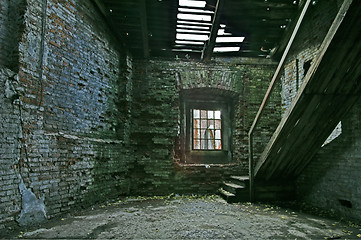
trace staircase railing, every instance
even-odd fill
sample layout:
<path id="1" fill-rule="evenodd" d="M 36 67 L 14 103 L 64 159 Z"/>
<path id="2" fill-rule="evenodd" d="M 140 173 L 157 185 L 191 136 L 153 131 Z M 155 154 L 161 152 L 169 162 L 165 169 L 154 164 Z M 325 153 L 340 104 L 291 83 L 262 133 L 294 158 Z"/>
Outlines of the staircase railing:
<path id="1" fill-rule="evenodd" d="M 294 29 L 286 47 L 280 61 L 271 81 L 268 89 L 266 93 L 259 109 L 248 133 L 248 137 L 249 165 L 249 177 L 250 197 L 250 201 L 254 201 L 254 195 L 255 191 L 254 186 L 254 182 L 255 174 L 254 170 L 253 147 L 253 134 L 256 127 L 262 115 L 264 109 L 274 88 L 276 81 L 280 78 L 280 74 L 284 64 L 286 58 L 300 26 L 302 22 L 308 8 L 312 0 L 307 0 L 303 7 L 302 11 L 298 19 Z"/>

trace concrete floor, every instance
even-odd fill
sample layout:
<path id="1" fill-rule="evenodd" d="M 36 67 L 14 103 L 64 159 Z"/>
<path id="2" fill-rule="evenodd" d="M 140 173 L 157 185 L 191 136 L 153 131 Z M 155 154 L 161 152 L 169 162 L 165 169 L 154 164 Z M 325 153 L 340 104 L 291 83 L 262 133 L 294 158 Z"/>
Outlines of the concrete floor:
<path id="1" fill-rule="evenodd" d="M 217 196 L 195 197 L 167 196 L 169 197 L 139 198 L 130 198 L 98 206 L 57 219 L 53 219 L 36 228 L 22 229 L 3 236 L 3 238 L 60 239 L 82 239 L 86 238 L 95 239 L 361 239 L 361 227 L 349 222 L 344 222 L 291 210 L 268 204 L 253 204 L 249 203 L 235 204 L 228 204 L 222 199 Z"/>

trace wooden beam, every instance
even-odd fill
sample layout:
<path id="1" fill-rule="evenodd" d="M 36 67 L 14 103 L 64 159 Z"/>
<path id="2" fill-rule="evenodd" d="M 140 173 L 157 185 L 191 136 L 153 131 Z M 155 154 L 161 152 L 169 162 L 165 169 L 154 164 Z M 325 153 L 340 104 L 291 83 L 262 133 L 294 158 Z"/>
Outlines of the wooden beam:
<path id="1" fill-rule="evenodd" d="M 212 24 L 212 26 L 210 36 L 208 41 L 205 45 L 202 53 L 201 60 L 204 61 L 209 61 L 211 58 L 215 44 L 218 31 L 220 25 L 220 21 L 221 13 L 223 8 L 224 2 L 224 0 L 218 0 L 217 3 L 213 19 Z"/>
<path id="2" fill-rule="evenodd" d="M 307 0 L 307 1 L 303 9 L 295 27 L 287 45 L 287 46 L 280 61 L 275 73 L 274 74 L 268 89 L 260 107 L 255 118 L 249 131 L 249 135 L 253 135 L 252 134 L 261 116 L 263 109 L 265 106 L 274 87 L 274 85 L 276 81 L 279 77 L 279 73 L 280 73 L 283 66 L 285 60 L 288 54 L 288 52 L 294 40 L 302 21 L 310 4 L 311 0 Z"/>
<path id="3" fill-rule="evenodd" d="M 104 16 L 107 16 L 109 12 L 107 11 L 103 3 L 101 2 L 103 1 L 98 0 L 94 0 L 94 1 L 96 5 L 100 11 Z"/>
<path id="4" fill-rule="evenodd" d="M 146 4 L 145 0 L 138 0 L 140 8 L 139 14 L 140 12 L 140 17 L 142 33 L 143 46 L 144 56 L 145 58 L 149 58 L 149 51 L 148 34 L 147 17 Z"/>
<path id="5" fill-rule="evenodd" d="M 361 52 L 353 49 L 360 49 L 360 45 L 357 40 L 360 32 L 355 30 L 356 26 L 360 26 L 357 16 L 354 12 L 358 12 L 360 9 L 353 10 L 354 15 L 351 14 L 351 23 L 343 23 L 344 18 L 351 7 L 352 0 L 345 0 L 327 34 L 320 48 L 319 55 L 305 76 L 305 80 L 288 110 L 285 114 L 276 130 L 261 156 L 255 170 L 255 174 L 265 175 L 265 179 L 272 179 L 278 177 L 296 177 L 307 163 L 315 152 L 321 145 L 327 136 L 337 124 L 342 115 L 346 112 L 346 108 L 354 102 L 359 93 L 359 82 L 358 77 L 361 73 L 360 62 L 360 58 Z M 342 22 L 344 27 L 338 30 Z M 329 68 L 330 65 L 338 68 Z"/>

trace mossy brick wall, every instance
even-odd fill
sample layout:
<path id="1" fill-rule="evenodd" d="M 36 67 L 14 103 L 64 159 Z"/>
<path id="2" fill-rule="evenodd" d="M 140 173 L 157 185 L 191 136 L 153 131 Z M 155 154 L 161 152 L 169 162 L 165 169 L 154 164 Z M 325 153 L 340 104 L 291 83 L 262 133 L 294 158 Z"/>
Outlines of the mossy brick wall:
<path id="1" fill-rule="evenodd" d="M 16 43 L 18 54 L 17 71 L 10 71 L 7 64 L 1 62 L 1 122 L 0 136 L 1 154 L 0 191 L 1 201 L 0 215 L 1 219 L 0 228 L 11 225 L 22 210 L 22 202 L 19 186 L 22 180 L 28 189 L 39 199 L 43 197 L 47 215 L 51 217 L 74 208 L 121 195 L 129 192 L 128 164 L 130 160 L 125 141 L 129 135 L 129 111 L 132 102 L 131 93 L 131 58 L 119 47 L 120 43 L 115 41 L 99 13 L 90 1 L 72 0 L 63 1 L 51 0 L 46 1 L 34 0 L 26 0 L 23 17 L 24 24 L 20 37 L 21 41 Z M 1 43 L 14 40 L 3 35 L 5 30 L 1 30 L 0 39 Z M 5 9 L 2 1 L 1 12 Z M 2 57 L 9 53 L 1 52 Z"/>
<path id="2" fill-rule="evenodd" d="M 195 61 L 155 59 L 151 60 L 137 60 L 134 64 L 134 81 L 131 142 L 134 159 L 132 176 L 135 180 L 131 191 L 141 194 L 190 193 L 214 193 L 223 179 L 232 174 L 248 174 L 248 147 L 247 132 L 260 105 L 274 71 L 276 65 L 270 61 L 243 59 L 213 62 L 209 64 L 205 64 Z M 204 166 L 186 165 L 178 164 L 178 154 L 177 154 L 180 130 L 180 90 L 194 88 L 213 88 L 225 90 L 235 97 L 235 112 L 232 120 L 233 124 L 233 163 L 229 165 L 215 166 L 217 165 Z M 264 116 L 268 126 L 273 124 L 280 116 L 280 96 L 278 91 L 278 99 L 270 104 L 278 105 L 278 111 L 267 112 Z M 268 129 L 264 129 L 264 134 L 271 136 L 271 132 L 265 133 Z"/>

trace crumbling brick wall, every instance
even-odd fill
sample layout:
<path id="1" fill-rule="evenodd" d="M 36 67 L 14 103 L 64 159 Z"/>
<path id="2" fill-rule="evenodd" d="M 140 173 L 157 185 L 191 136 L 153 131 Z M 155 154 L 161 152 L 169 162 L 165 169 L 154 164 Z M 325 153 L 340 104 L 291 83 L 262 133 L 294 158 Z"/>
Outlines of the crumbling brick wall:
<path id="1" fill-rule="evenodd" d="M 82 206 L 109 198 L 128 193 L 129 182 L 125 177 L 128 170 L 126 144 L 124 140 L 129 134 L 129 120 L 122 104 L 131 105 L 129 85 L 131 72 L 131 59 L 119 46 L 96 9 L 90 1 L 28 0 L 22 17 L 25 26 L 21 33 L 21 42 L 16 44 L 19 55 L 17 62 L 18 72 L 10 71 L 8 64 L 1 62 L 1 105 L 1 158 L 1 180 L 0 193 L 2 206 L 0 227 L 4 228 L 17 219 L 22 225 L 31 220 L 31 214 L 43 214 L 46 219 L 78 206 Z M 25 204 L 44 204 L 45 212 L 25 213 Z M 1 30 L 0 44 L 9 40 L 2 34 L 9 30 Z M 30 195 L 37 201 L 27 203 L 24 194 Z M 8 52 L 1 52 L 2 57 L 7 57 Z M 1 11 L 6 8 L 1 4 Z M 20 25 L 13 28 L 20 29 Z"/>

